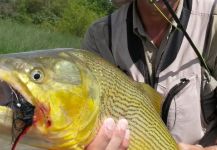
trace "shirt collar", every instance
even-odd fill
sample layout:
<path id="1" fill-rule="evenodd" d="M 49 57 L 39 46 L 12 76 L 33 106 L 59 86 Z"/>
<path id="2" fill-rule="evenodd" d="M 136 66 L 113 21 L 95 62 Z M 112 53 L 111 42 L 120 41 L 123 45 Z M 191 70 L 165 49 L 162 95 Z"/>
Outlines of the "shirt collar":
<path id="1" fill-rule="evenodd" d="M 138 13 L 137 4 L 136 0 L 134 0 L 133 3 L 133 27 L 134 31 L 136 34 L 140 34 L 142 36 L 147 37 L 148 36 L 145 32 L 143 26 L 143 25 L 140 18 Z"/>
<path id="2" fill-rule="evenodd" d="M 177 17 L 180 18 L 181 16 L 182 11 L 183 7 L 183 2 L 184 4 L 183 0 L 180 0 L 179 4 L 177 8 L 176 13 Z M 175 20 L 172 20 L 172 22 L 173 26 L 177 27 L 177 22 L 176 24 Z"/>

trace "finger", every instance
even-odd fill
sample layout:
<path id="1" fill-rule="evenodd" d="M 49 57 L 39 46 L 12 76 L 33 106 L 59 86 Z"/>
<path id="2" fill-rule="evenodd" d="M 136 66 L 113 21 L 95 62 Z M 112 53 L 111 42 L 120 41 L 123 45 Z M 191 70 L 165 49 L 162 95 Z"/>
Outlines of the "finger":
<path id="1" fill-rule="evenodd" d="M 204 150 L 204 148 L 200 145 L 192 145 L 181 143 L 178 144 L 178 145 L 180 149 L 181 150 Z"/>
<path id="2" fill-rule="evenodd" d="M 115 128 L 115 123 L 113 119 L 111 118 L 109 118 L 105 120 L 97 135 L 93 141 L 86 147 L 86 150 L 105 150 L 110 141 L 113 134 L 113 132 Z"/>
<path id="3" fill-rule="evenodd" d="M 124 141 L 126 132 L 128 127 L 128 123 L 126 119 L 120 119 L 118 122 L 113 134 L 111 140 L 108 145 L 106 149 L 107 150 L 119 150 L 121 148 L 122 144 Z"/>
<path id="4" fill-rule="evenodd" d="M 121 145 L 120 150 L 126 150 L 129 146 L 130 135 L 130 131 L 131 130 L 127 129 L 125 134 L 124 139 Z"/>

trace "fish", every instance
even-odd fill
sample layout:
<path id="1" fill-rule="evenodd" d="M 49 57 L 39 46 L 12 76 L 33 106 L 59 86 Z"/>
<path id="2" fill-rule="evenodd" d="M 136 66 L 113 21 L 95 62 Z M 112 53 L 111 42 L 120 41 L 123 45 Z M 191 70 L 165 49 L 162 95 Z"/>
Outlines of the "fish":
<path id="1" fill-rule="evenodd" d="M 161 119 L 161 106 L 163 97 L 155 90 L 147 84 L 134 81 L 118 68 L 101 57 L 97 54 L 85 50 L 69 48 L 58 48 L 60 49 L 40 50 L 27 52 L 4 54 L 0 54 L 0 137 L 12 141 L 11 149 L 14 150 L 19 142 L 39 148 L 53 150 L 63 150 L 84 149 L 93 140 L 97 133 L 105 118 L 112 117 L 116 121 L 122 118 L 127 119 L 129 123 L 130 137 L 129 150 L 179 150 L 178 146 Z"/>

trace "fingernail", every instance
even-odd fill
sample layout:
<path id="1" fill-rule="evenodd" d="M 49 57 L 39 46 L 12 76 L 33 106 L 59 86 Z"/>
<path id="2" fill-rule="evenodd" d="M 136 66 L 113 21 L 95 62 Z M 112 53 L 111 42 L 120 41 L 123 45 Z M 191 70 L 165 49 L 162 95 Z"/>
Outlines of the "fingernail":
<path id="1" fill-rule="evenodd" d="M 125 119 L 121 119 L 118 121 L 117 128 L 120 130 L 126 130 L 128 127 L 128 121 Z"/>
<path id="2" fill-rule="evenodd" d="M 115 127 L 115 123 L 113 119 L 111 118 L 109 118 L 104 121 L 104 125 L 105 131 L 108 136 L 111 136 Z"/>
<path id="3" fill-rule="evenodd" d="M 203 146 L 198 144 L 194 145 L 201 148 L 203 148 Z"/>

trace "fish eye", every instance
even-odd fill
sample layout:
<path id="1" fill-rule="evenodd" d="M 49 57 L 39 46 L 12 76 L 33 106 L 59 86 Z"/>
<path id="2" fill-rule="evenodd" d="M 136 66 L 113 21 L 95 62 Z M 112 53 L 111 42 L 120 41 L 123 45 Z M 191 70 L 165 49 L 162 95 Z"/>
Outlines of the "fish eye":
<path id="1" fill-rule="evenodd" d="M 31 76 L 32 80 L 38 82 L 42 82 L 44 78 L 44 74 L 42 70 L 38 69 L 35 69 L 31 71 Z"/>

